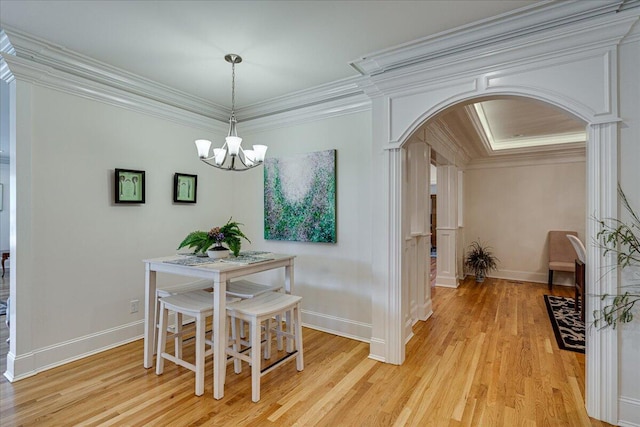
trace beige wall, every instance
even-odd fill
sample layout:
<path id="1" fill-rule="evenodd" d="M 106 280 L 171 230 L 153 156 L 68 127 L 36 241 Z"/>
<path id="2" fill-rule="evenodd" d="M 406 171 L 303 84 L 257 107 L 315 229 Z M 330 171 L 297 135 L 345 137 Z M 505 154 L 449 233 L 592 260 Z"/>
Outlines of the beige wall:
<path id="1" fill-rule="evenodd" d="M 470 169 L 465 172 L 464 199 L 465 227 L 463 231 L 465 248 L 473 241 L 478 239 L 494 248 L 495 253 L 499 260 L 499 270 L 490 276 L 532 281 L 546 282 L 548 273 L 546 239 L 548 230 L 573 230 L 578 232 L 580 238 L 584 241 L 585 225 L 585 199 L 586 189 L 585 162 L 550 164 L 482 169 Z M 557 283 L 570 284 L 571 276 L 559 272 L 553 280 Z"/>

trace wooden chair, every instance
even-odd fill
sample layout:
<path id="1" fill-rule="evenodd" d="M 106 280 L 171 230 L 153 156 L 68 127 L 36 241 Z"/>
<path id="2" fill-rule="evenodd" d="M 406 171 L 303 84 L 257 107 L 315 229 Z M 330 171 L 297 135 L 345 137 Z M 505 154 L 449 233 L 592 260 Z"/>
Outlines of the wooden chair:
<path id="1" fill-rule="evenodd" d="M 301 297 L 277 292 L 270 292 L 251 299 L 246 299 L 227 305 L 227 315 L 230 321 L 237 324 L 241 320 L 249 323 L 250 354 L 248 355 L 242 349 L 242 345 L 239 334 L 235 334 L 232 346 L 227 348 L 227 354 L 234 358 L 234 372 L 241 373 L 241 361 L 248 362 L 251 366 L 252 388 L 252 401 L 257 403 L 260 399 L 260 378 L 272 370 L 294 357 L 296 358 L 296 366 L 298 371 L 302 371 L 304 367 L 300 305 Z M 273 316 L 280 315 L 288 312 L 292 314 L 286 317 L 292 319 L 293 325 L 287 324 L 287 332 L 277 328 L 266 327 L 266 345 L 268 346 L 271 340 L 271 334 L 281 335 L 294 340 L 295 350 L 265 369 L 261 371 L 262 323 L 270 321 Z"/>
<path id="2" fill-rule="evenodd" d="M 577 255 L 577 259 L 575 259 L 575 278 L 574 289 L 575 311 L 580 313 L 581 320 L 585 321 L 585 290 L 586 286 L 585 277 L 586 249 L 583 243 L 575 236 L 571 235 L 566 235 L 572 245 Z"/>
<path id="3" fill-rule="evenodd" d="M 574 273 L 575 271 L 575 260 L 577 255 L 571 243 L 567 238 L 567 235 L 572 235 L 577 236 L 576 231 L 548 231 L 548 250 L 549 254 L 548 263 L 548 268 L 549 272 L 548 279 L 548 284 L 549 290 L 552 290 L 553 282 L 553 275 L 554 271 L 562 271 Z"/>

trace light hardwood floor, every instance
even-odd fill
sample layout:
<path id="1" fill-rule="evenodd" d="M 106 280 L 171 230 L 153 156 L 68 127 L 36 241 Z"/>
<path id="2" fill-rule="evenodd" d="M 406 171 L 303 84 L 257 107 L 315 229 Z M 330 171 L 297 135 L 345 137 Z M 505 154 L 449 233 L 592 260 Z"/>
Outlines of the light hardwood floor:
<path id="1" fill-rule="evenodd" d="M 262 377 L 262 400 L 258 403 L 251 403 L 249 368 L 237 376 L 229 365 L 224 399 L 217 401 L 212 398 L 211 361 L 207 365 L 208 377 L 203 398 L 194 396 L 194 377 L 192 372 L 167 362 L 162 377 L 142 367 L 142 340 L 36 375 L 13 384 L 0 380 L 0 422 L 1 426 L 92 425 L 129 425 L 304 426 L 599 426 L 608 425 L 588 418 L 584 408 L 584 355 L 558 349 L 546 312 L 543 298 L 547 285 L 489 279 L 480 286 L 468 278 L 458 289 L 438 288 L 433 317 L 414 326 L 415 335 L 408 345 L 406 362 L 400 367 L 368 360 L 368 344 L 304 328 L 305 371 L 297 373 L 294 363 L 289 363 Z M 554 294 L 570 295 L 570 288 L 554 287 Z"/>

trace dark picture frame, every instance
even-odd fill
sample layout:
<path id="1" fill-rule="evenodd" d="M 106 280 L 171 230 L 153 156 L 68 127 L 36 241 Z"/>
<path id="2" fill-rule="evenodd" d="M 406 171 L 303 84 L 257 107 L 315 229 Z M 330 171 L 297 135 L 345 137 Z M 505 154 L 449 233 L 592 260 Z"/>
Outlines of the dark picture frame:
<path id="1" fill-rule="evenodd" d="M 145 171 L 116 168 L 114 175 L 115 179 L 114 184 L 114 193 L 115 203 L 124 203 L 141 204 L 145 203 Z"/>
<path id="2" fill-rule="evenodd" d="M 197 175 L 186 174 L 182 173 L 174 173 L 173 198 L 173 203 L 191 203 L 195 204 L 197 200 Z"/>

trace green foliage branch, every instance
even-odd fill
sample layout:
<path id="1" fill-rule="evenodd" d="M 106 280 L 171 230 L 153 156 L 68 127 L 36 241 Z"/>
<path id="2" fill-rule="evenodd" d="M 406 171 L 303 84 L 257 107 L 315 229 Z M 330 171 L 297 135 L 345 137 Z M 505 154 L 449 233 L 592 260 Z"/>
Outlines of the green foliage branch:
<path id="1" fill-rule="evenodd" d="M 617 265 L 622 268 L 640 266 L 640 218 L 631 206 L 626 196 L 619 185 L 618 192 L 624 208 L 630 215 L 629 224 L 615 218 L 599 220 L 600 231 L 596 235 L 597 244 L 604 249 L 603 255 L 615 254 Z M 631 322 L 634 318 L 634 308 L 636 304 L 640 305 L 640 293 L 636 289 L 640 284 L 630 284 L 631 290 L 627 290 L 623 293 L 600 295 L 601 301 L 610 300 L 609 304 L 599 310 L 594 310 L 593 314 L 594 320 L 594 326 L 611 326 L 615 329 L 618 324 Z"/>

